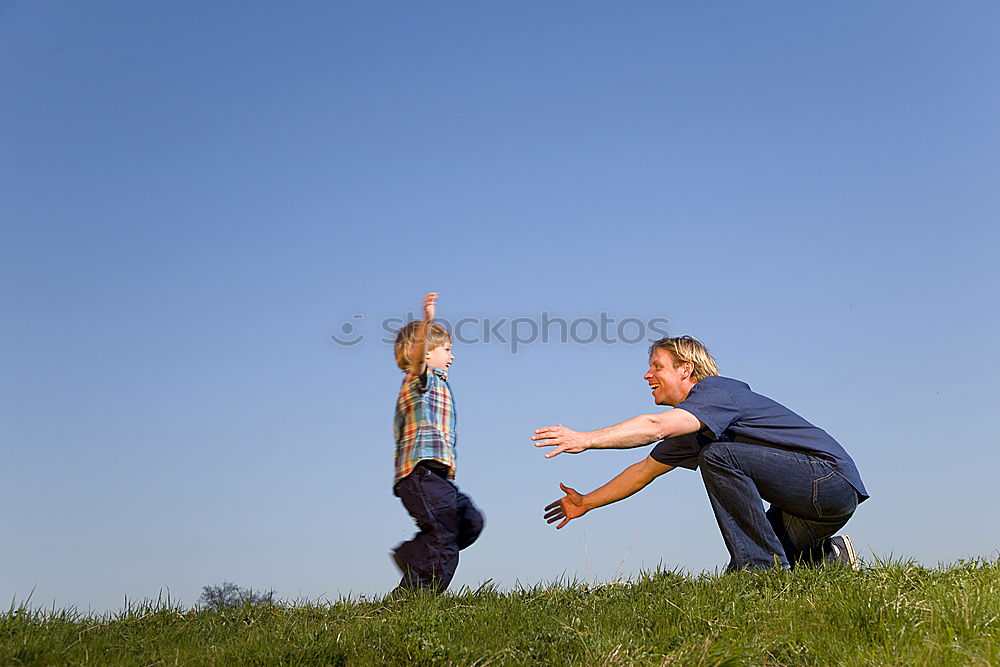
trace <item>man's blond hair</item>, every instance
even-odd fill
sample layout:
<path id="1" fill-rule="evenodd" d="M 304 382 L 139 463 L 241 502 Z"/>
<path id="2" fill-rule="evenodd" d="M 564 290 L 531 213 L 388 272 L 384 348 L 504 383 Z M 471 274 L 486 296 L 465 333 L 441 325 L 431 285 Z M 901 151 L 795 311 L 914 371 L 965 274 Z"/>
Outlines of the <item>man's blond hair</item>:
<path id="1" fill-rule="evenodd" d="M 394 351 L 397 364 L 401 370 L 407 373 L 415 372 L 419 369 L 412 368 L 412 349 L 420 342 L 416 339 L 422 322 L 415 321 L 407 324 L 398 330 L 394 345 Z M 451 343 L 451 337 L 447 330 L 439 324 L 431 323 L 425 326 L 426 347 L 424 351 L 429 352 L 438 347 Z"/>
<path id="2" fill-rule="evenodd" d="M 674 367 L 689 361 L 693 363 L 694 369 L 690 378 L 697 382 L 707 377 L 720 375 L 715 360 L 705 346 L 698 340 L 690 336 L 682 336 L 671 338 L 663 338 L 656 341 L 649 348 L 650 359 L 657 349 L 663 349 L 670 353 L 674 360 Z"/>

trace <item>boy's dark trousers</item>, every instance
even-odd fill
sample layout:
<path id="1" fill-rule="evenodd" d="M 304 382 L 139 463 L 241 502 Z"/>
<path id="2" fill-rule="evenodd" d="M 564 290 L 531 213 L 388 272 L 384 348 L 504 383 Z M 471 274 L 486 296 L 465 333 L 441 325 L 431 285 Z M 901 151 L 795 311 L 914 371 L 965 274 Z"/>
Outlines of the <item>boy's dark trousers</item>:
<path id="1" fill-rule="evenodd" d="M 440 592 L 446 589 L 454 576 L 459 560 L 459 551 L 474 543 L 483 529 L 484 518 L 468 497 L 446 478 L 446 473 L 425 462 L 419 462 L 410 475 L 395 484 L 393 491 L 416 522 L 420 530 L 412 539 L 397 546 L 392 555 L 403 573 L 399 588 L 426 588 Z"/>

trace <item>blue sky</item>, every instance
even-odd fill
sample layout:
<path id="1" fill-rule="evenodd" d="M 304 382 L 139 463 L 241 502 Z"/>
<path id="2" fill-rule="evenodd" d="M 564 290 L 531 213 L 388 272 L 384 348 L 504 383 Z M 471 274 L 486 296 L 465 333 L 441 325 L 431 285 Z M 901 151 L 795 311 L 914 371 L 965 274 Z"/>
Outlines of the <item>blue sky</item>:
<path id="1" fill-rule="evenodd" d="M 763 3 L 240 3 L 28 2 L 0 2 L 0 198 L 3 323 L 0 422 L 4 460 L 0 597 L 103 611 L 162 592 L 191 605 L 204 585 L 230 580 L 296 599 L 383 594 L 397 579 L 387 551 L 413 531 L 391 488 L 391 414 L 400 377 L 379 323 L 418 310 L 423 292 L 437 290 L 444 318 L 666 318 L 670 334 L 693 334 L 711 347 L 724 374 L 742 379 L 831 432 L 854 456 L 872 496 L 848 528 L 863 553 L 938 562 L 997 554 L 992 474 L 1000 458 L 984 419 L 992 413 L 1000 367 L 996 305 L 1000 154 L 1000 9 L 991 2 Z M 713 571 L 728 560 L 697 473 L 675 470 L 638 495 L 555 531 L 540 519 L 560 480 L 589 491 L 646 454 L 646 449 L 543 458 L 528 439 L 533 428 L 558 422 L 585 430 L 653 410 L 644 381 L 645 344 L 534 342 L 516 351 L 496 340 L 456 345 L 452 381 L 459 409 L 460 485 L 483 508 L 488 524 L 481 541 L 464 553 L 454 587 L 492 580 L 505 588 L 568 576 L 604 581 L 658 566 Z M 331 341 L 347 321 L 365 338 L 351 347 Z"/>

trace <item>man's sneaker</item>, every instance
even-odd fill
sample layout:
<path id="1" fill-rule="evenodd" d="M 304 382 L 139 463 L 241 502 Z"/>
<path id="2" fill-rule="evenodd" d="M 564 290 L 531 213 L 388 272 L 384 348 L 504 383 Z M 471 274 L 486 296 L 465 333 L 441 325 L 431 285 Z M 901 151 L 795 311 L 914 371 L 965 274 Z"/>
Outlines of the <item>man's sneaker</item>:
<path id="1" fill-rule="evenodd" d="M 860 564 L 857 558 L 851 539 L 846 535 L 831 536 L 829 543 L 833 554 L 833 560 L 851 568 L 856 570 L 860 568 Z"/>

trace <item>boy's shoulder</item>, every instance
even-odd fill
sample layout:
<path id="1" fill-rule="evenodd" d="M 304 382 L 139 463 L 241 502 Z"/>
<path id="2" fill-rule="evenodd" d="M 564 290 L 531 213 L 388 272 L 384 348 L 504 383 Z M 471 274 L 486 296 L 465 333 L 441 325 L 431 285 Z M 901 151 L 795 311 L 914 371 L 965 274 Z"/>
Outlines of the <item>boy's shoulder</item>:
<path id="1" fill-rule="evenodd" d="M 422 393 L 432 386 L 449 386 L 447 372 L 433 367 L 428 367 L 422 374 L 408 373 L 403 377 L 400 392 L 417 391 Z"/>

